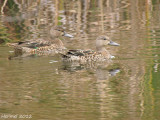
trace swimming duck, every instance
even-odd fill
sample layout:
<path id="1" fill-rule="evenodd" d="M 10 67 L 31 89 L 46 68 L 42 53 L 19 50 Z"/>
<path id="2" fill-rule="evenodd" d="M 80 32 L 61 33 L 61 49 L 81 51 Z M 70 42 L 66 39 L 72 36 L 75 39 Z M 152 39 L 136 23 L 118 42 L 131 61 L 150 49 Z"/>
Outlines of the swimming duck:
<path id="1" fill-rule="evenodd" d="M 60 54 L 62 55 L 62 59 L 65 61 L 78 61 L 82 62 L 93 61 L 105 61 L 111 58 L 114 58 L 114 56 L 110 55 L 110 53 L 106 50 L 105 46 L 108 45 L 119 46 L 119 44 L 112 41 L 111 41 L 109 37 L 107 36 L 101 35 L 103 36 L 99 36 L 96 40 L 96 51 L 92 50 L 88 49 L 90 50 L 79 50 L 81 49 L 75 50 L 70 50 L 65 54 Z"/>
<path id="2" fill-rule="evenodd" d="M 55 50 L 56 52 L 56 49 L 58 53 L 58 50 L 67 49 L 64 46 L 63 42 L 59 39 L 59 37 L 64 36 L 72 38 L 73 36 L 69 34 L 67 34 L 61 26 L 54 26 L 56 27 L 51 27 L 49 33 L 48 32 L 49 36 L 50 37 L 43 39 L 39 39 L 33 40 L 23 41 L 16 43 L 12 43 L 8 45 L 10 46 L 14 46 L 15 50 L 15 52 L 18 52 L 22 54 L 23 53 L 29 53 L 33 54 L 37 53 L 46 52 L 50 51 L 50 52 Z"/>

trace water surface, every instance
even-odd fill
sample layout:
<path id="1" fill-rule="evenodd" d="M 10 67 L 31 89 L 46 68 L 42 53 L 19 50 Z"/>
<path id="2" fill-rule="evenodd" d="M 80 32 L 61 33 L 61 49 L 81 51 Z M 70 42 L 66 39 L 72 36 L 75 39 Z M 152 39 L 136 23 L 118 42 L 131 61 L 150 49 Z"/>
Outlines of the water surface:
<path id="1" fill-rule="evenodd" d="M 46 0 L 26 0 L 28 1 L 8 0 L 5 5 L 3 0 L 0 0 L 1 13 L 0 24 L 0 43 L 3 43 L 0 47 L 0 109 L 1 119 L 3 114 L 8 115 L 31 115 L 33 120 L 107 120 L 159 120 L 160 102 L 159 104 L 160 92 L 160 68 L 159 64 L 160 56 L 160 30 L 159 20 L 160 22 L 159 0 L 136 0 L 132 1 L 126 0 Z M 43 56 L 35 55 L 24 57 L 16 57 L 11 60 L 7 59 L 12 55 L 13 48 L 9 48 L 4 42 L 12 42 L 47 37 L 47 33 L 49 26 L 62 25 L 68 32 L 75 36 L 72 39 L 66 38 L 62 40 L 65 45 L 68 49 L 95 49 L 95 43 L 96 37 L 102 34 L 106 34 L 114 41 L 120 44 L 120 47 L 108 47 L 109 52 L 116 57 L 111 62 L 100 65 L 90 64 L 85 65 L 77 63 L 63 63 L 59 55 L 51 56 Z"/>

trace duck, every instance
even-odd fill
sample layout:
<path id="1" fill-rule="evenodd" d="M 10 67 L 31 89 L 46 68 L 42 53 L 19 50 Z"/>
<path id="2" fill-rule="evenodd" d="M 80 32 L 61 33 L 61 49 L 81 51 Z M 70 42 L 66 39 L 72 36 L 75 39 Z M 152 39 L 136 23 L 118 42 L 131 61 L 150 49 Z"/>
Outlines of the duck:
<path id="1" fill-rule="evenodd" d="M 107 49 L 104 47 L 107 45 L 117 46 L 121 45 L 117 43 L 112 41 L 109 37 L 105 35 L 100 35 L 102 36 L 97 37 L 96 42 L 96 51 L 90 49 L 86 50 L 77 49 L 73 50 L 74 49 L 70 50 L 69 50 L 65 53 L 67 54 L 61 54 L 62 60 L 65 61 L 78 61 L 82 62 L 95 61 L 105 61 L 110 59 L 115 58 L 115 57 L 111 55 Z"/>
<path id="2" fill-rule="evenodd" d="M 35 54 L 35 53 L 39 54 L 38 53 L 50 52 L 54 52 L 53 51 L 57 53 L 61 50 L 66 49 L 64 46 L 63 42 L 61 41 L 59 37 L 63 36 L 71 38 L 73 38 L 73 36 L 65 32 L 63 28 L 61 27 L 63 26 L 53 26 L 55 27 L 51 27 L 48 34 L 48 37 L 44 39 L 40 38 L 38 39 L 25 41 L 21 41 L 17 43 L 11 43 L 7 45 L 12 46 L 13 46 L 15 50 L 14 52 L 22 54 L 25 53 Z"/>

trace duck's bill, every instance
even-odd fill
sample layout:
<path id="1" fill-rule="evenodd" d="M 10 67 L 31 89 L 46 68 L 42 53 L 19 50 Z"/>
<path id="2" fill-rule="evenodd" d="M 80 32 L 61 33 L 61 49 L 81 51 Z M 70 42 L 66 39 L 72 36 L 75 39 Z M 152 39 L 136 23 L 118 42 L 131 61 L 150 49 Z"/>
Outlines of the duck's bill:
<path id="1" fill-rule="evenodd" d="M 65 33 L 64 36 L 66 37 L 73 38 L 73 36 L 67 33 Z"/>
<path id="2" fill-rule="evenodd" d="M 121 44 L 115 43 L 117 42 L 109 41 L 111 42 L 107 44 L 114 46 L 119 46 Z"/>

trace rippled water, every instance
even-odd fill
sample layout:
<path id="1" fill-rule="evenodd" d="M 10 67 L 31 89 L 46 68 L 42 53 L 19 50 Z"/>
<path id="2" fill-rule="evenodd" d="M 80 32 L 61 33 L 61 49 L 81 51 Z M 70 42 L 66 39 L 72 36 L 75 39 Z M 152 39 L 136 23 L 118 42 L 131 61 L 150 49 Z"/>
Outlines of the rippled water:
<path id="1" fill-rule="evenodd" d="M 157 0 L 136 0 L 132 1 L 126 0 L 46 0 L 29 0 L 25 1 L 15 0 L 0 0 L 1 13 L 0 22 L 0 43 L 6 42 L 16 42 L 22 40 L 26 40 L 47 37 L 48 26 L 61 25 L 65 28 L 67 32 L 73 34 L 74 38 L 66 38 L 62 41 L 68 49 L 95 49 L 95 41 L 96 37 L 102 34 L 106 34 L 114 41 L 120 44 L 120 47 L 111 47 L 107 48 L 116 58 L 110 62 L 99 65 L 91 64 L 67 63 L 63 63 L 59 55 L 51 56 L 41 56 L 37 55 L 16 57 L 11 60 L 8 59 L 12 54 L 13 49 L 4 44 L 0 45 L 0 115 L 0 119 L 5 119 L 3 115 L 31 115 L 33 120 L 159 120 L 160 102 L 160 68 L 159 64 L 160 56 L 160 13 L 159 8 L 160 2 Z M 11 117 L 7 119 L 13 119 Z"/>

